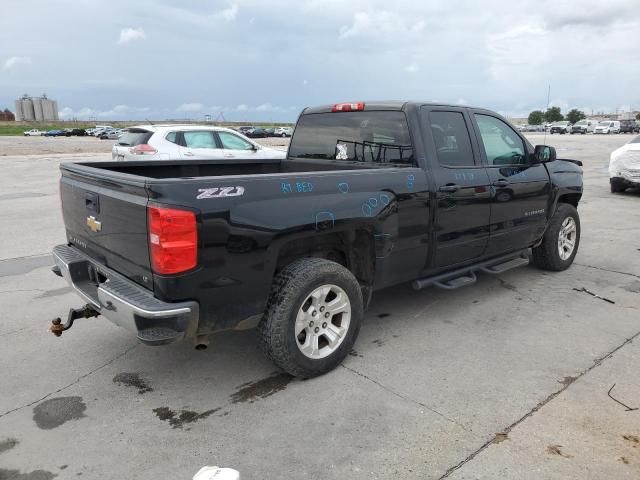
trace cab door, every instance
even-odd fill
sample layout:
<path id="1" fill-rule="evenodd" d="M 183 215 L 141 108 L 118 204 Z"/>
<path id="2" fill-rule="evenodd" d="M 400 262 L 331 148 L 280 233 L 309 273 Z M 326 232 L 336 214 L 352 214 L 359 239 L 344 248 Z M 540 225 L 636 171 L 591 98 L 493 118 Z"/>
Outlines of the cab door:
<path id="1" fill-rule="evenodd" d="M 483 255 L 488 245 L 490 208 L 489 178 L 478 154 L 468 115 L 464 109 L 427 107 L 421 107 L 421 120 L 424 136 L 432 140 L 426 142 L 434 176 L 436 205 L 434 226 L 435 240 L 431 263 L 432 268 L 445 267 L 472 260 Z"/>
<path id="2" fill-rule="evenodd" d="M 528 143 L 507 123 L 500 118 L 483 111 L 473 113 L 475 127 L 481 148 L 482 159 L 486 165 L 491 187 L 491 206 L 490 235 L 487 255 L 499 254 L 526 248 L 540 238 L 544 232 L 551 202 L 552 194 L 548 172 L 543 164 L 531 162 L 533 152 Z"/>

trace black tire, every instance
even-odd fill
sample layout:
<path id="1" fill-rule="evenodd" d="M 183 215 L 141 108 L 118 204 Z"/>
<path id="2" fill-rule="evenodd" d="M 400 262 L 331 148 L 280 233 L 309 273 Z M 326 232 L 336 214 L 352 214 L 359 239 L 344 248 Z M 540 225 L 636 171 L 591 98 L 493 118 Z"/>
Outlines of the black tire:
<path id="1" fill-rule="evenodd" d="M 624 192 L 627 188 L 625 184 L 621 182 L 613 180 L 610 180 L 610 187 L 611 193 L 620 193 Z"/>
<path id="2" fill-rule="evenodd" d="M 363 316 L 363 300 L 361 288 L 357 280 L 350 271 L 338 263 L 318 258 L 303 258 L 293 262 L 280 272 L 274 280 L 270 296 L 264 316 L 259 326 L 260 342 L 267 356 L 280 368 L 290 374 L 303 379 L 319 376 L 335 368 L 341 363 L 351 350 L 359 332 Z M 342 341 L 333 352 L 323 358 L 313 359 L 303 354 L 298 346 L 298 339 L 295 335 L 295 325 L 297 314 L 311 293 L 321 285 L 334 285 L 339 287 L 346 293 L 351 305 L 351 316 L 347 331 Z"/>
<path id="3" fill-rule="evenodd" d="M 543 270 L 558 271 L 566 270 L 573 262 L 579 247 L 581 229 L 579 216 L 576 208 L 572 205 L 565 203 L 559 203 L 546 231 L 544 235 L 542 243 L 538 246 L 532 249 L 533 262 L 535 266 Z M 572 253 L 568 258 L 563 260 L 560 256 L 558 245 L 558 241 L 562 224 L 568 217 L 572 217 L 576 225 L 575 244 Z"/>

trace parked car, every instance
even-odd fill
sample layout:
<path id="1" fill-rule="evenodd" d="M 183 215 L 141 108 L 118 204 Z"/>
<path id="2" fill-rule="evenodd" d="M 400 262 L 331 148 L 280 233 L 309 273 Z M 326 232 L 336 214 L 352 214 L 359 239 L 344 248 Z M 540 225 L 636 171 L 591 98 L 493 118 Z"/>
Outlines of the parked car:
<path id="1" fill-rule="evenodd" d="M 620 120 L 620 129 L 619 133 L 634 133 L 636 126 L 635 120 Z"/>
<path id="2" fill-rule="evenodd" d="M 597 123 L 598 122 L 594 120 L 584 119 L 579 121 L 572 125 L 570 130 L 571 134 L 581 134 L 592 133 Z"/>
<path id="3" fill-rule="evenodd" d="M 272 159 L 282 159 L 286 156 L 285 152 L 265 147 L 258 144 L 234 130 L 220 127 L 193 125 L 142 125 L 127 129 L 112 148 L 112 158 L 117 161 L 126 160 L 181 160 L 215 160 L 239 158 Z"/>
<path id="4" fill-rule="evenodd" d="M 620 121 L 612 121 L 606 120 L 608 121 L 600 121 L 594 129 L 594 134 L 601 134 L 620 133 Z"/>
<path id="5" fill-rule="evenodd" d="M 64 130 L 54 129 L 52 130 L 50 130 L 45 133 L 44 132 L 44 136 L 50 137 L 65 136 L 66 136 L 66 132 Z"/>
<path id="6" fill-rule="evenodd" d="M 23 132 L 23 135 L 26 136 L 41 136 L 45 134 L 46 133 L 37 129 L 33 129 Z"/>
<path id="7" fill-rule="evenodd" d="M 566 121 L 559 121 L 551 124 L 550 130 L 550 134 L 558 133 L 561 134 L 569 133 L 571 125 L 570 122 Z"/>
<path id="8" fill-rule="evenodd" d="M 87 134 L 85 130 L 83 129 L 77 128 L 70 130 L 70 134 L 73 136 L 86 136 Z"/>
<path id="9" fill-rule="evenodd" d="M 407 102 L 337 104 L 304 109 L 298 121 L 286 161 L 257 160 L 249 156 L 227 161 L 113 163 L 109 162 L 65 163 L 61 165 L 60 195 L 67 242 L 53 248 L 54 272 L 66 279 L 87 305 L 70 311 L 68 320 L 101 315 L 133 333 L 143 344 L 162 345 L 188 339 L 199 349 L 206 348 L 208 334 L 258 325 L 263 348 L 278 367 L 302 379 L 319 375 L 339 366 L 353 347 L 373 291 L 410 281 L 417 290 L 433 285 L 451 290 L 475 283 L 478 272 L 496 274 L 530 263 L 529 250 L 536 267 L 557 272 L 570 267 L 579 248 L 580 220 L 577 209 L 583 190 L 581 162 L 556 159 L 555 148 L 538 144 L 535 148 L 501 116 L 485 109 Z M 69 326 L 56 319 L 51 328 L 59 336 Z"/>
<path id="10" fill-rule="evenodd" d="M 274 137 L 275 135 L 275 128 L 265 128 L 264 130 L 266 134 L 267 137 Z"/>
<path id="11" fill-rule="evenodd" d="M 256 127 L 247 126 L 243 126 L 238 128 L 236 130 L 246 136 L 247 132 L 251 131 Z"/>
<path id="12" fill-rule="evenodd" d="M 617 149 L 611 153 L 609 165 L 610 187 L 612 193 L 619 193 L 623 192 L 628 188 L 640 188 L 640 135 L 625 145 Z"/>
<path id="13" fill-rule="evenodd" d="M 104 131 L 99 137 L 101 140 L 110 139 L 117 139 L 121 136 L 122 132 L 122 131 L 118 129 L 108 131 Z"/>
<path id="14" fill-rule="evenodd" d="M 291 137 L 293 133 L 293 128 L 291 127 L 279 127 L 275 129 L 274 134 L 275 136 L 284 137 Z"/>
<path id="15" fill-rule="evenodd" d="M 266 131 L 264 129 L 257 127 L 245 132 L 245 136 L 251 138 L 265 138 L 268 136 Z"/>

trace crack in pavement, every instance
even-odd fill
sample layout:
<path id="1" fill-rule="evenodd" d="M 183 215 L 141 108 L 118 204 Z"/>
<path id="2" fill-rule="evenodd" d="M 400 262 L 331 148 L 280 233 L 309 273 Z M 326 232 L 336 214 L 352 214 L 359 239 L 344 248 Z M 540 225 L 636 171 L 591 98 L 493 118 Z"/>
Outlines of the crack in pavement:
<path id="1" fill-rule="evenodd" d="M 393 395 L 422 407 L 452 423 L 463 429 L 465 432 L 472 432 L 462 424 L 429 406 L 406 395 L 400 393 L 384 385 L 378 381 L 354 369 L 343 364 L 340 364 L 340 366 L 365 379 L 375 384 Z"/>
<path id="2" fill-rule="evenodd" d="M 640 331 L 628 338 L 622 343 L 607 353 L 598 358 L 587 368 L 574 377 L 571 382 L 566 382 L 563 387 L 549 395 L 521 417 L 500 432 L 507 435 L 517 426 L 531 416 L 566 390 L 579 379 L 595 368 L 601 365 L 603 361 L 611 357 L 619 350 L 640 336 Z M 460 462 L 446 470 L 444 474 L 437 479 L 440 480 L 447 478 L 454 472 L 472 460 L 489 446 L 495 442 L 495 433 L 490 439 Z"/>
<path id="3" fill-rule="evenodd" d="M 631 273 L 614 270 L 609 269 L 602 267 L 576 263 L 574 261 L 574 265 L 582 266 L 583 267 L 595 269 L 612 273 L 614 273 L 631 276 L 640 279 L 640 275 L 635 274 Z"/>
<path id="4" fill-rule="evenodd" d="M 110 365 L 127 354 L 128 353 L 136 348 L 140 344 L 136 344 L 102 365 L 80 376 L 74 381 L 34 401 L 16 408 L 12 409 L 0 414 L 0 418 L 1 418 L 19 410 L 29 407 L 46 399 L 52 395 L 59 393 L 78 383 L 85 378 Z"/>

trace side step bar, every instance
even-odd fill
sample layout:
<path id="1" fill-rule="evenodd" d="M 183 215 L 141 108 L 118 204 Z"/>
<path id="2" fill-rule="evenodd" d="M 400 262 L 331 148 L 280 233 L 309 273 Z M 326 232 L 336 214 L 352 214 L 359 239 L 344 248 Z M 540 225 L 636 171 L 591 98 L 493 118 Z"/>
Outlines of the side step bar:
<path id="1" fill-rule="evenodd" d="M 451 290 L 476 283 L 477 279 L 476 272 L 481 271 L 491 274 L 499 274 L 520 266 L 528 265 L 530 262 L 527 249 L 522 251 L 510 254 L 465 267 L 460 269 L 433 276 L 415 280 L 412 285 L 415 290 L 419 290 L 431 286 L 436 286 L 440 288 Z"/>

